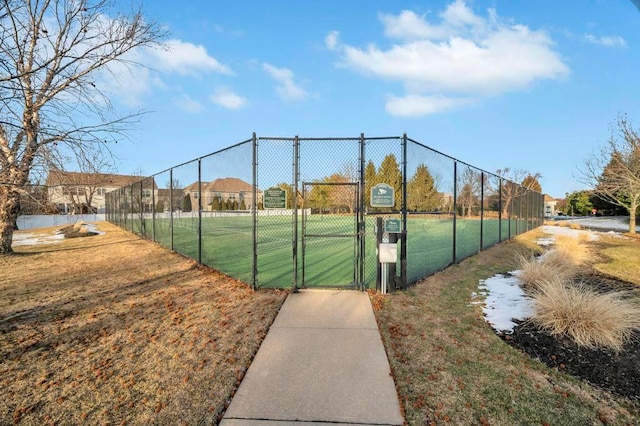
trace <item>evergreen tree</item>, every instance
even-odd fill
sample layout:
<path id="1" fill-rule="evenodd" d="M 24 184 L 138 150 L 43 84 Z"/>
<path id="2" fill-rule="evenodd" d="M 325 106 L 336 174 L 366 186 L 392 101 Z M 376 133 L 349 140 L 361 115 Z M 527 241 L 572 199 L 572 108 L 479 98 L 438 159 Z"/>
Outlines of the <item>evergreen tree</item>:
<path id="1" fill-rule="evenodd" d="M 589 215 L 593 208 L 593 206 L 590 200 L 590 191 L 577 191 L 567 195 L 567 204 L 568 214 L 573 215 Z"/>
<path id="2" fill-rule="evenodd" d="M 365 206 L 368 207 L 370 206 L 370 198 L 371 188 L 377 184 L 376 178 L 377 180 L 376 168 L 373 162 L 369 160 L 366 165 L 365 170 L 365 192 L 364 196 L 365 200 Z"/>
<path id="3" fill-rule="evenodd" d="M 415 173 L 408 183 L 407 190 L 407 209 L 415 211 L 433 211 L 442 205 L 442 195 L 437 190 L 434 179 L 425 164 L 419 164 Z"/>
<path id="4" fill-rule="evenodd" d="M 182 209 L 183 212 L 190 212 L 192 211 L 192 207 L 191 198 L 189 194 L 185 194 L 183 198 L 183 202 Z"/>
<path id="5" fill-rule="evenodd" d="M 243 199 L 240 204 L 239 209 L 242 210 L 247 210 L 246 204 L 244 199 Z"/>
<path id="6" fill-rule="evenodd" d="M 221 210 L 221 206 L 220 197 L 218 196 L 214 196 L 212 201 L 211 204 L 211 208 L 213 211 L 217 211 Z"/>
<path id="7" fill-rule="evenodd" d="M 398 210 L 401 208 L 402 198 L 402 173 L 394 154 L 388 154 L 383 160 L 376 175 L 376 183 L 386 183 L 395 189 L 395 209 Z"/>

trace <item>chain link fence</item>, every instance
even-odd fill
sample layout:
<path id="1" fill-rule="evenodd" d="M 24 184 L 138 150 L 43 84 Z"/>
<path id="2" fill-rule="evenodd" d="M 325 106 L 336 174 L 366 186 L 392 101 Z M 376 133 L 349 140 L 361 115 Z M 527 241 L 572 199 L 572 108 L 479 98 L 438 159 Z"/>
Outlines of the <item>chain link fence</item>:
<path id="1" fill-rule="evenodd" d="M 378 289 L 384 284 L 389 291 L 405 288 L 420 279 L 500 242 L 541 225 L 543 220 L 543 196 L 516 183 L 443 154 L 407 137 L 300 138 L 258 137 L 254 134 L 252 138 L 225 149 L 174 167 L 106 194 L 107 220 L 208 266 L 258 287 L 288 288 L 323 287 Z M 382 244 L 397 248 L 397 262 L 382 265 L 379 260 Z"/>

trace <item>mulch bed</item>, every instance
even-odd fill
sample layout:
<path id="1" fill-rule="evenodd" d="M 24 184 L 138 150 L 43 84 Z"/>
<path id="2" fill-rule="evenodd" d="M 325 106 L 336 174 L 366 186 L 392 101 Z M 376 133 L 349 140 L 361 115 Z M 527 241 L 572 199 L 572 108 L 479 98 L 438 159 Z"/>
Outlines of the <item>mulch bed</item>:
<path id="1" fill-rule="evenodd" d="M 640 336 L 636 336 L 633 341 L 626 344 L 620 352 L 600 348 L 592 349 L 579 346 L 568 338 L 552 336 L 534 324 L 526 321 L 518 324 L 514 329 L 513 333 L 500 335 L 504 341 L 510 345 L 538 359 L 550 367 L 587 381 L 593 385 L 632 399 L 640 400 Z M 621 291 L 637 290 L 637 286 L 593 273 L 579 277 L 583 282 L 591 284 L 596 291 Z"/>
<path id="2" fill-rule="evenodd" d="M 515 327 L 513 334 L 502 336 L 505 341 L 512 346 L 521 350 L 551 367 L 587 381 L 594 385 L 620 395 L 640 400 L 640 341 L 636 340 L 624 346 L 623 350 L 619 352 L 605 349 L 592 349 L 580 347 L 568 338 L 555 338 L 529 322 L 523 322 Z"/>

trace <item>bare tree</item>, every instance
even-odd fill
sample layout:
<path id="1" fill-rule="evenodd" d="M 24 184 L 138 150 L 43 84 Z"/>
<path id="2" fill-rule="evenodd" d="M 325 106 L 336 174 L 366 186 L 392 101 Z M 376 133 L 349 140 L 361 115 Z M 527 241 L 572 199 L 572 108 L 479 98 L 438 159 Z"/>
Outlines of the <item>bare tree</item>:
<path id="1" fill-rule="evenodd" d="M 79 152 L 74 165 L 78 172 L 71 172 L 64 169 L 65 164 L 74 164 L 70 160 L 65 161 L 57 167 L 51 165 L 49 176 L 47 183 L 51 185 L 60 186 L 67 199 L 71 201 L 72 206 L 75 213 L 96 212 L 92 206 L 95 196 L 109 184 L 109 175 L 115 171 L 113 163 L 110 157 L 101 150 L 94 150 Z"/>
<path id="2" fill-rule="evenodd" d="M 11 244 L 20 204 L 20 195 L 33 170 L 65 152 L 71 152 L 77 155 L 106 147 L 109 142 L 115 142 L 140 114 L 114 118 L 113 109 L 99 82 L 100 73 L 110 72 L 109 66 L 116 63 L 131 65 L 126 58 L 126 54 L 136 48 L 155 45 L 163 35 L 157 25 L 144 19 L 140 11 L 110 17 L 110 0 L 0 0 L 0 254 L 12 253 Z"/>
<path id="3" fill-rule="evenodd" d="M 581 172 L 582 182 L 594 187 L 596 196 L 605 201 L 623 207 L 630 214 L 629 227 L 629 233 L 636 234 L 636 217 L 640 203 L 640 136 L 637 130 L 633 129 L 626 116 L 618 116 L 617 127 L 606 144 L 585 162 L 585 167 Z"/>
<path id="4" fill-rule="evenodd" d="M 463 216 L 470 217 L 474 206 L 479 204 L 480 200 L 479 194 L 482 186 L 482 174 L 469 167 L 467 167 L 461 177 L 460 181 L 461 185 L 457 195 L 457 201 L 461 208 L 461 215 Z"/>
<path id="5" fill-rule="evenodd" d="M 509 207 L 514 200 L 523 195 L 529 190 L 539 191 L 539 179 L 542 177 L 540 173 L 531 173 L 525 170 L 506 168 L 496 170 L 496 174 L 501 178 L 495 184 L 500 187 L 502 217 L 507 217 L 509 212 Z"/>

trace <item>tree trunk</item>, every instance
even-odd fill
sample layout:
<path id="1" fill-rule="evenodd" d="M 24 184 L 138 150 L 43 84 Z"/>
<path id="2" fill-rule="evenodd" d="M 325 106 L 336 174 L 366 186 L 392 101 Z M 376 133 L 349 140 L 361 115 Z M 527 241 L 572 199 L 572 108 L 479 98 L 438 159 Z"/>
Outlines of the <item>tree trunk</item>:
<path id="1" fill-rule="evenodd" d="M 637 210 L 638 206 L 636 202 L 632 201 L 629 210 L 630 214 L 629 225 L 629 233 L 631 234 L 635 234 L 636 232 L 636 218 Z"/>
<path id="2" fill-rule="evenodd" d="M 20 195 L 17 191 L 13 190 L 9 187 L 4 186 L 0 186 L 0 255 L 4 255 L 13 253 L 12 247 L 13 233 L 16 228 L 17 220 L 20 204 Z"/>

